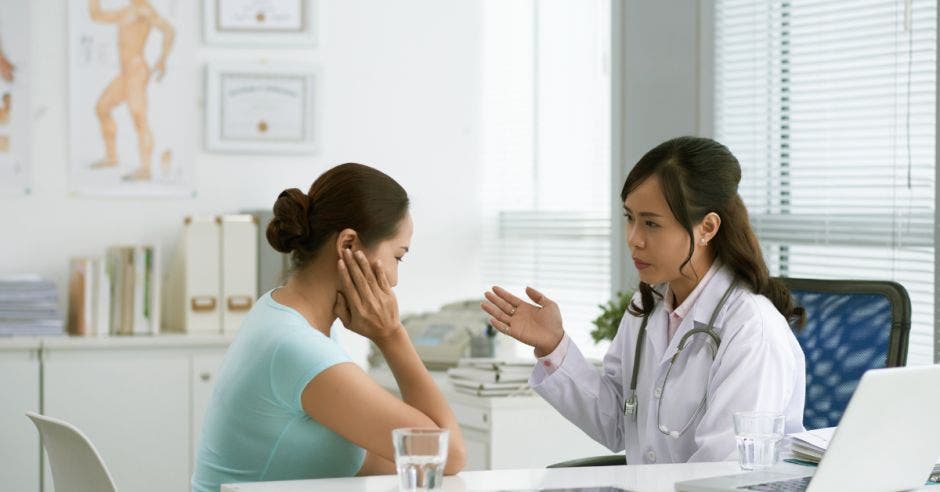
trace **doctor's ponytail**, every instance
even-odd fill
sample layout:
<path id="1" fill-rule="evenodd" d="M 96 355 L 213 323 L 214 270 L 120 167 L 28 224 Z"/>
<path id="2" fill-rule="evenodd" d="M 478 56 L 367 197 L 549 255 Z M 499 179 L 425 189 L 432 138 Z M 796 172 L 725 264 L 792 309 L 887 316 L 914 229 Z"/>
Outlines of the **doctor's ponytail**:
<path id="1" fill-rule="evenodd" d="M 688 254 L 679 271 L 691 261 L 694 245 L 693 225 L 698 223 L 710 212 L 718 213 L 722 224 L 711 241 L 719 261 L 731 269 L 736 277 L 753 292 L 767 297 L 792 326 L 802 326 L 805 319 L 803 308 L 795 306 L 788 289 L 782 282 L 770 276 L 758 240 L 751 227 L 746 206 L 737 191 L 741 176 L 740 164 L 727 147 L 711 139 L 694 137 L 680 137 L 665 142 L 646 153 L 637 163 L 628 175 L 621 192 L 621 200 L 625 201 L 628 194 L 647 178 L 654 174 L 659 177 L 663 193 L 674 216 L 687 232 L 690 240 Z M 640 304 L 633 303 L 628 311 L 635 316 L 645 316 L 653 311 L 657 294 L 648 283 L 639 282 Z"/>

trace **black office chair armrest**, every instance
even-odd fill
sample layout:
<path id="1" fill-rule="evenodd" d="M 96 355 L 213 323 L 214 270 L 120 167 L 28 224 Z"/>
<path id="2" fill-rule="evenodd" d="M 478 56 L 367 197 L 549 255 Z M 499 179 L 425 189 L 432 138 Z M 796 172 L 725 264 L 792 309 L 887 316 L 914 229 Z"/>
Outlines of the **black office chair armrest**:
<path id="1" fill-rule="evenodd" d="M 571 460 L 552 464 L 547 466 L 547 468 L 578 467 L 597 466 L 605 466 L 626 465 L 626 459 L 624 454 L 618 454 L 616 455 L 610 455 L 589 457 Z"/>

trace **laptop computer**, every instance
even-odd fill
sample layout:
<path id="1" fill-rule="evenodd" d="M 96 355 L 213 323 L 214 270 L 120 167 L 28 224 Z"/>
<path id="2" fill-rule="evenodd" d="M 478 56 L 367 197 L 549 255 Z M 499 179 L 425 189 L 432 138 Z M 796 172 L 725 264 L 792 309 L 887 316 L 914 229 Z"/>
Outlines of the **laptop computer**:
<path id="1" fill-rule="evenodd" d="M 870 491 L 889 491 L 922 488 L 940 455 L 940 365 L 871 369 L 864 374 L 845 411 L 818 467 L 776 467 L 769 470 L 678 482 L 674 487 L 681 492 L 712 492 L 738 490 L 830 491 L 835 490 Z M 792 472 L 776 468 L 790 468 Z"/>

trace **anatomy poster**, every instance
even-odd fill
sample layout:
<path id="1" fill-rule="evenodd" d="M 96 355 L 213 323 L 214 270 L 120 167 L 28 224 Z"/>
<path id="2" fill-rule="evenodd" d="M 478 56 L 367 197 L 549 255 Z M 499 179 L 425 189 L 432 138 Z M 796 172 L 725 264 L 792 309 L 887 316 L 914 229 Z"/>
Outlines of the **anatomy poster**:
<path id="1" fill-rule="evenodd" d="M 193 56 L 196 7 L 198 3 L 190 0 L 71 0 L 69 6 L 70 189 L 75 193 L 91 195 L 156 196 L 176 196 L 193 194 L 193 162 L 197 116 L 195 89 L 196 75 Z"/>
<path id="2" fill-rule="evenodd" d="M 30 187 L 29 138 L 30 115 L 28 91 L 29 81 L 28 56 L 29 44 L 28 32 L 29 20 L 29 3 L 21 0 L 0 0 L 0 194 L 19 194 L 28 193 Z"/>

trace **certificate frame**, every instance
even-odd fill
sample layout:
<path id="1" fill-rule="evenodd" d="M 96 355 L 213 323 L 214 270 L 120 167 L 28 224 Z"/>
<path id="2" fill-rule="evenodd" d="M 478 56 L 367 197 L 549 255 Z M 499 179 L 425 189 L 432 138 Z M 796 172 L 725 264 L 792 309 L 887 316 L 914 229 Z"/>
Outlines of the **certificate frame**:
<path id="1" fill-rule="evenodd" d="M 206 43 L 212 45 L 249 46 L 312 46 L 316 44 L 315 27 L 315 0 L 218 0 L 203 0 L 203 10 L 204 34 Z"/>
<path id="2" fill-rule="evenodd" d="M 319 69 L 313 64 L 289 64 L 211 63 L 206 65 L 206 92 L 205 145 L 208 152 L 310 154 L 317 150 L 316 132 L 318 124 L 316 100 L 319 87 Z"/>

